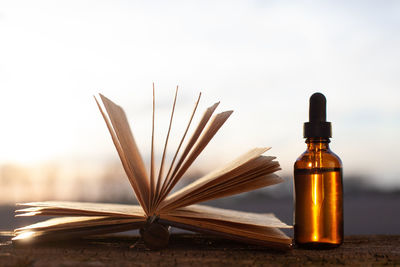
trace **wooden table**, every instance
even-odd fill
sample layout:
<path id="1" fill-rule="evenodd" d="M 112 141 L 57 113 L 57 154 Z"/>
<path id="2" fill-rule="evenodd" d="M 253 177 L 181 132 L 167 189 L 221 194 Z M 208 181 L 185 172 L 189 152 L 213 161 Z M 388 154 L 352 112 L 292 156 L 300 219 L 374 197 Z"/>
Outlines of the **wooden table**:
<path id="1" fill-rule="evenodd" d="M 253 246 L 209 236 L 197 234 L 172 234 L 168 248 L 160 251 L 152 251 L 145 248 L 143 243 L 137 237 L 124 235 L 103 237 L 94 237 L 77 241 L 50 243 L 37 245 L 21 246 L 15 246 L 3 237 L 0 248 L 0 266 L 146 266 L 151 265 L 172 266 L 176 265 L 191 266 L 274 266 L 280 265 L 293 266 L 313 265 L 317 266 L 326 265 L 343 265 L 374 266 L 379 265 L 400 266 L 400 236 L 381 236 L 377 235 L 365 236 L 347 236 L 343 245 L 339 248 L 331 250 L 311 250 L 293 249 L 285 252 L 272 250 L 257 246 Z"/>

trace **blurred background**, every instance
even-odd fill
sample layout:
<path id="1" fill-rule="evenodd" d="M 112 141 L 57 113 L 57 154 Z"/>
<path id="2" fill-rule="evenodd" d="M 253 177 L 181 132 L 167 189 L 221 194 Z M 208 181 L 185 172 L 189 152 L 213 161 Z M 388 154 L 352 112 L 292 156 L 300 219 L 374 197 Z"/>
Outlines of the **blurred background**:
<path id="1" fill-rule="evenodd" d="M 199 92 L 203 93 L 196 122 L 205 108 L 217 101 L 221 101 L 218 110 L 234 109 L 233 114 L 188 172 L 186 183 L 226 163 L 255 146 L 272 146 L 268 154 L 277 156 L 282 168 L 279 174 L 287 180 L 285 184 L 212 202 L 216 206 L 261 212 L 273 211 L 287 223 L 292 223 L 292 183 L 293 163 L 306 147 L 302 134 L 303 122 L 308 121 L 308 99 L 313 92 L 320 91 L 327 97 L 327 115 L 333 126 L 332 150 L 341 157 L 344 164 L 345 202 L 345 234 L 399 234 L 400 172 L 398 167 L 400 144 L 400 74 L 400 2 L 393 1 L 94 1 L 2 1 L 0 7 L 0 229 L 9 229 L 26 224 L 27 220 L 13 219 L 14 203 L 25 201 L 52 200 L 69 200 L 135 203 L 134 196 L 92 95 L 100 92 L 125 108 L 140 151 L 148 164 L 150 156 L 152 81 L 156 88 L 156 154 L 159 162 L 168 125 L 168 120 L 176 85 L 180 87 L 168 154 L 171 159 Z"/>

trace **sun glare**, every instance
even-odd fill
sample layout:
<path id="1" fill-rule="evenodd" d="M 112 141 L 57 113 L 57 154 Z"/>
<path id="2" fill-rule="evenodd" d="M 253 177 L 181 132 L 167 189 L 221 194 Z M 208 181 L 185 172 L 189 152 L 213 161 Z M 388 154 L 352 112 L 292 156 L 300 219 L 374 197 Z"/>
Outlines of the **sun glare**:
<path id="1" fill-rule="evenodd" d="M 22 233 L 12 239 L 13 240 L 22 240 L 27 241 L 29 240 L 34 236 L 35 232 L 33 231 L 29 231 Z"/>

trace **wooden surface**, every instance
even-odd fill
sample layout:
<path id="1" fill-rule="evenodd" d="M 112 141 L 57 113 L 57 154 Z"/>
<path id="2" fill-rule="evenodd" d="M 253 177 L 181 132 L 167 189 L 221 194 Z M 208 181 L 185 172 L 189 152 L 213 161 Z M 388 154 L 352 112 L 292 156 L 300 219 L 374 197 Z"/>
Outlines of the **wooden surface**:
<path id="1" fill-rule="evenodd" d="M 145 248 L 142 242 L 133 236 L 119 236 L 99 237 L 70 242 L 61 242 L 36 245 L 14 246 L 3 236 L 0 247 L 0 266 L 144 266 L 151 265 L 172 266 L 176 265 L 189 266 L 275 266 L 279 265 L 292 266 L 350 265 L 363 266 L 374 266 L 378 265 L 400 266 L 400 236 L 350 236 L 345 238 L 345 242 L 340 248 L 329 250 L 310 250 L 294 249 L 284 252 L 270 250 L 262 247 L 249 245 L 208 236 L 196 234 L 172 234 L 168 248 L 160 251 L 152 251 Z"/>

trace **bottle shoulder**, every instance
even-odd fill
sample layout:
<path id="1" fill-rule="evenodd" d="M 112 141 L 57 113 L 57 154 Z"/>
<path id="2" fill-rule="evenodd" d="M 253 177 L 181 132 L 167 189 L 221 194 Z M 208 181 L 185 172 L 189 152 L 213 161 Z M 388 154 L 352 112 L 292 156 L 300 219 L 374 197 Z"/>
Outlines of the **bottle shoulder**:
<path id="1" fill-rule="evenodd" d="M 307 150 L 300 155 L 295 162 L 294 167 L 296 169 L 309 169 L 317 167 L 320 168 L 342 168 L 342 162 L 340 158 L 335 153 L 328 149 L 326 150 L 322 150 L 318 152 L 314 151 Z"/>

